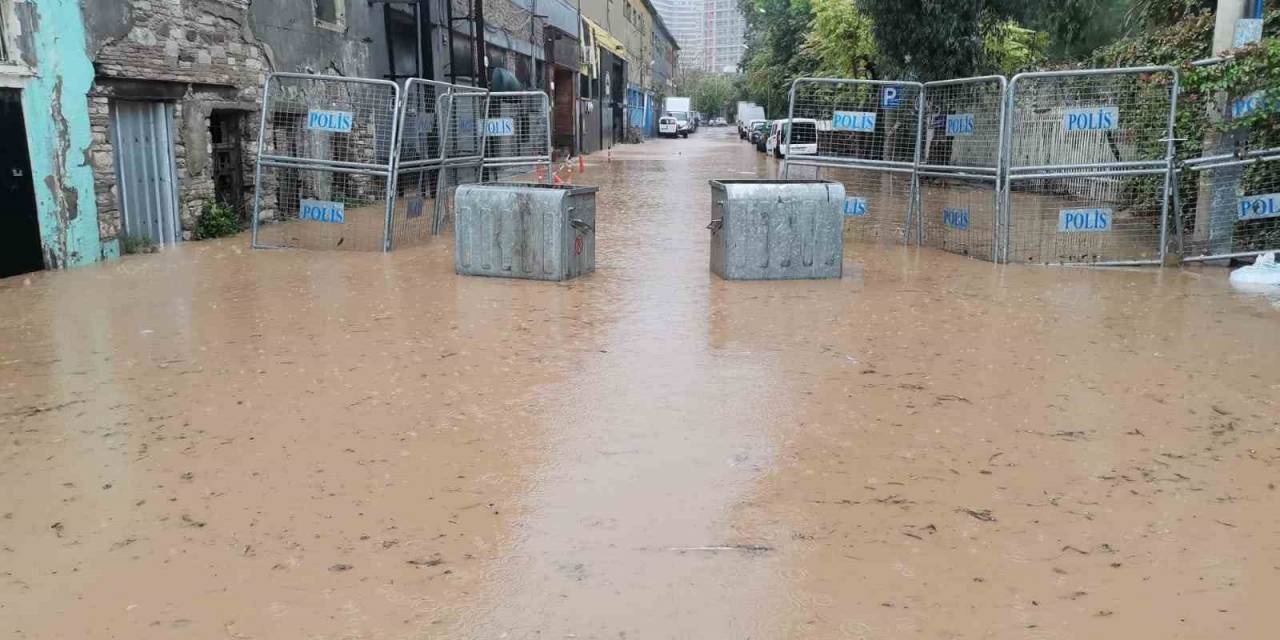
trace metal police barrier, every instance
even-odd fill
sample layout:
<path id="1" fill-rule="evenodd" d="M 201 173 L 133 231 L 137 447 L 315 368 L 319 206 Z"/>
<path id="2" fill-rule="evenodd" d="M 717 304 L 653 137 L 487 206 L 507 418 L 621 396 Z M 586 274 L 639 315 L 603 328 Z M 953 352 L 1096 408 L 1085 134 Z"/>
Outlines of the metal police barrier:
<path id="1" fill-rule="evenodd" d="M 923 244 L 950 252 L 991 260 L 998 259 L 998 227 L 1000 203 L 1005 103 L 1007 79 L 1002 76 L 986 76 L 925 83 L 923 88 L 924 126 L 920 132 L 920 158 L 918 169 L 920 196 L 920 220 Z"/>
<path id="2" fill-rule="evenodd" d="M 1179 227 L 1183 261 L 1192 262 L 1252 256 L 1271 251 L 1280 251 L 1280 147 L 1203 156 L 1186 162 L 1180 179 L 1193 181 L 1193 197 L 1182 201 L 1182 214 Z"/>
<path id="3" fill-rule="evenodd" d="M 1008 86 L 1005 151 L 1006 174 L 1002 210 L 1005 214 L 1000 245 L 1001 261 L 1108 265 L 1161 263 L 1166 249 L 1169 197 L 1172 183 L 1173 131 L 1179 75 L 1172 67 L 1133 68 L 1026 73 L 1015 76 Z"/>
<path id="4" fill-rule="evenodd" d="M 431 236 L 439 234 L 450 211 L 454 191 L 459 184 L 479 182 L 484 146 L 484 116 L 488 93 L 485 89 L 411 78 L 406 83 L 400 114 L 398 156 L 396 168 L 397 204 L 392 210 L 391 231 L 391 247 L 421 243 Z"/>
<path id="5" fill-rule="evenodd" d="M 488 94 L 484 135 L 483 182 L 504 181 L 516 176 L 540 172 L 539 178 L 549 182 L 553 181 L 550 104 L 547 94 L 539 91 L 520 91 L 516 92 L 492 92 Z"/>
<path id="6" fill-rule="evenodd" d="M 794 81 L 790 91 L 788 125 L 784 127 L 781 146 L 775 145 L 771 151 L 784 158 L 782 176 L 789 179 L 793 167 L 813 167 L 810 177 L 841 181 L 845 186 L 844 215 L 855 240 L 906 242 L 910 240 L 914 214 L 918 207 L 918 185 L 916 173 L 920 149 L 918 137 L 924 112 L 921 83 L 850 79 L 801 78 Z"/>
<path id="7" fill-rule="evenodd" d="M 303 74 L 277 73 L 269 75 L 264 85 L 252 223 L 252 246 L 256 248 L 324 248 L 383 251 L 389 247 L 391 210 L 394 205 L 394 176 L 397 112 L 400 90 L 396 82 Z"/>

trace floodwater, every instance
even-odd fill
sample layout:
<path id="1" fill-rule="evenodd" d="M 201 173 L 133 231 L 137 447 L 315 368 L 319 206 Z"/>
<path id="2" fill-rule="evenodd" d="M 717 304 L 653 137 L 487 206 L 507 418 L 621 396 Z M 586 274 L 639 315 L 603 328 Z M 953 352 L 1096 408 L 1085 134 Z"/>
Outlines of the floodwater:
<path id="1" fill-rule="evenodd" d="M 595 155 L 579 183 L 600 184 L 598 272 L 568 285 L 456 277 L 448 238 L 394 253 L 250 251 L 244 236 L 78 270 L 0 280 L 0 638 L 424 639 L 429 638 L 769 639 L 778 638 L 1274 638 L 1280 621 L 1280 304 L 1228 288 L 1225 270 L 1097 270 L 996 265 L 927 249 L 851 243 L 842 281 L 723 283 L 708 273 L 709 178 L 767 174 L 775 164 L 722 130 L 704 129 L 687 140 L 659 140 Z"/>

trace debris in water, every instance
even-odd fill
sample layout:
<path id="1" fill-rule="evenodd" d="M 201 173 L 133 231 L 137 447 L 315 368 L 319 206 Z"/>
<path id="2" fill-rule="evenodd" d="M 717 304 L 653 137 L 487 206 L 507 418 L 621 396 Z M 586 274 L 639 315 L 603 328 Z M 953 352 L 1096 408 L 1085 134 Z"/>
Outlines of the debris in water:
<path id="1" fill-rule="evenodd" d="M 976 519 L 986 522 L 994 522 L 997 520 L 989 509 L 976 510 L 967 508 L 961 508 L 956 510 L 967 514 Z"/>
<path id="2" fill-rule="evenodd" d="M 764 553 L 773 551 L 774 548 L 766 545 L 754 544 L 742 544 L 738 545 L 723 545 L 701 546 L 677 547 L 666 547 L 665 550 L 670 551 L 684 552 L 695 551 L 717 552 L 722 551 L 738 551 L 750 553 Z"/>

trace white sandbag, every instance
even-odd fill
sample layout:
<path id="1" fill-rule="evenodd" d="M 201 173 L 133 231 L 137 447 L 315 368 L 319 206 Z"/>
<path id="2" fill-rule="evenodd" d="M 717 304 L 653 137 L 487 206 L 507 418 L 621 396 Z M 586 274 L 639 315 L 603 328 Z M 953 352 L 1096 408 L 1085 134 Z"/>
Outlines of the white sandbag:
<path id="1" fill-rule="evenodd" d="M 1273 286 L 1280 287 L 1280 264 L 1276 260 L 1276 251 L 1259 255 L 1254 264 L 1242 267 L 1231 272 L 1229 280 L 1233 285 L 1266 286 Z"/>

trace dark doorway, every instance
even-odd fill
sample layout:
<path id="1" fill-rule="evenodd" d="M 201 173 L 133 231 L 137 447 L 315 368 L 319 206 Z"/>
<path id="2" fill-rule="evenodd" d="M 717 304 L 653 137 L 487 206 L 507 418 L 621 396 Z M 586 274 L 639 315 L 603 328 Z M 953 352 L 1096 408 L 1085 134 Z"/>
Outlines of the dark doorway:
<path id="1" fill-rule="evenodd" d="M 0 89 L 0 196 L 4 201 L 0 208 L 0 278 L 40 270 L 44 267 L 33 182 L 31 177 L 30 162 L 20 91 L 15 89 Z"/>
<path id="2" fill-rule="evenodd" d="M 238 214 L 242 214 L 245 194 L 244 185 L 244 166 L 242 162 L 242 146 L 244 114 L 240 111 L 216 110 L 210 114 L 210 131 L 212 151 L 212 166 L 216 200 L 233 208 Z"/>

